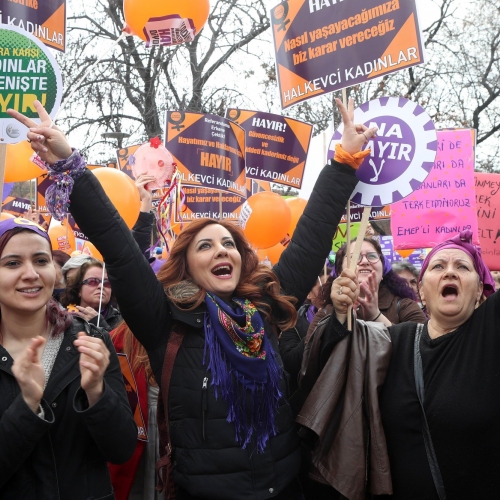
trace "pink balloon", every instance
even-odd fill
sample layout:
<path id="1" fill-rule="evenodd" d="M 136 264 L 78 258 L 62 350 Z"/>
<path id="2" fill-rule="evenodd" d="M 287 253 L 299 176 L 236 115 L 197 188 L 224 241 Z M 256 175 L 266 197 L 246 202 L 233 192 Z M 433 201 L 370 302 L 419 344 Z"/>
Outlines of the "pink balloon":
<path id="1" fill-rule="evenodd" d="M 134 154 L 130 157 L 129 162 L 132 168 L 132 172 L 135 178 L 142 174 L 146 174 L 155 177 L 155 182 L 151 182 L 146 185 L 146 189 L 150 190 L 164 187 L 166 183 L 170 181 L 172 177 L 175 165 L 172 156 L 158 138 L 152 138 L 149 142 L 142 145 L 138 148 Z"/>

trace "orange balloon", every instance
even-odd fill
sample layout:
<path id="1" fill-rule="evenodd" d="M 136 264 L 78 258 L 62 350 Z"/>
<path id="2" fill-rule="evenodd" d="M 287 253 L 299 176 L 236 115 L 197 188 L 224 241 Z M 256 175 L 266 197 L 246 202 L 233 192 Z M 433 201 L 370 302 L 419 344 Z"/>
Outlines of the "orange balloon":
<path id="1" fill-rule="evenodd" d="M 89 255 L 103 262 L 103 258 L 101 254 L 93 244 L 89 241 L 84 241 L 84 243 L 83 247 L 81 251 L 81 254 L 85 255 Z"/>
<path id="2" fill-rule="evenodd" d="M 401 257 L 406 258 L 410 256 L 415 250 L 416 249 L 398 249 L 396 250 Z"/>
<path id="3" fill-rule="evenodd" d="M 147 22 L 152 18 L 158 18 L 168 16 L 177 16 L 182 19 L 175 18 L 161 22 L 168 28 L 174 22 L 179 22 L 181 19 L 187 21 L 185 26 L 189 29 L 194 29 L 194 35 L 198 34 L 206 22 L 208 18 L 210 6 L 208 0 L 171 0 L 167 1 L 149 0 L 124 0 L 124 13 L 126 25 L 133 34 L 146 41 L 144 29 Z M 190 40 L 181 39 L 181 40 L 170 39 L 170 42 L 165 43 L 162 39 L 162 45 L 173 45 L 185 42 Z"/>
<path id="4" fill-rule="evenodd" d="M 260 249 L 256 252 L 259 258 L 259 261 L 269 260 L 273 266 L 278 262 L 281 255 L 286 247 L 280 242 L 272 247 L 265 249 Z"/>
<path id="5" fill-rule="evenodd" d="M 30 145 L 27 141 L 22 141 L 16 144 L 7 144 L 6 152 L 6 159 L 4 179 L 5 182 L 22 182 L 36 178 L 45 173 L 46 171 L 33 163 L 30 159 L 34 153 Z"/>
<path id="6" fill-rule="evenodd" d="M 11 218 L 15 218 L 15 216 L 6 212 L 1 212 L 0 215 L 0 221 L 3 221 Z"/>
<path id="7" fill-rule="evenodd" d="M 256 248 L 268 248 L 272 247 L 284 239 L 287 234 L 291 220 L 291 212 L 289 206 L 281 196 L 273 192 L 265 191 L 253 195 L 243 204 L 240 214 L 239 222 L 249 242 Z"/>
<path id="8" fill-rule="evenodd" d="M 289 198 L 285 200 L 289 207 L 291 212 L 291 220 L 290 225 L 288 231 L 288 236 L 292 237 L 297 224 L 300 217 L 302 215 L 307 204 L 307 200 L 300 198 Z"/>
<path id="9" fill-rule="evenodd" d="M 60 250 L 70 255 L 76 248 L 76 243 L 74 233 L 71 227 L 68 226 L 64 221 L 62 224 L 54 225 L 49 228 L 48 232 L 53 250 Z"/>
<path id="10" fill-rule="evenodd" d="M 129 228 L 132 228 L 135 224 L 139 214 L 141 202 L 138 190 L 133 181 L 124 173 L 118 170 L 105 167 L 97 168 L 92 172 L 98 179 L 109 198 Z"/>

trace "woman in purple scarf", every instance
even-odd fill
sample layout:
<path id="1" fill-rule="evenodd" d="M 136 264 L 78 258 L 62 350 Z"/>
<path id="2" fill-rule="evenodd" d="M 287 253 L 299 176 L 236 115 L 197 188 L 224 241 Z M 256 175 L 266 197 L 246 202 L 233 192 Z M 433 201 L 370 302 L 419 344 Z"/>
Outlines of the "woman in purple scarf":
<path id="1" fill-rule="evenodd" d="M 28 136 L 32 147 L 46 162 L 55 184 L 48 191 L 48 205 L 57 216 L 63 216 L 68 207 L 82 230 L 102 253 L 122 315 L 132 332 L 147 350 L 155 377 L 162 391 L 168 391 L 166 418 L 159 418 L 160 431 L 164 432 L 167 423 L 171 440 L 166 449 L 173 475 L 173 485 L 167 482 L 167 498 L 185 499 L 250 500 L 266 499 L 295 500 L 300 494 L 296 479 L 300 464 L 300 450 L 292 413 L 287 401 L 287 386 L 278 349 L 277 332 L 294 324 L 296 316 L 295 302 L 302 303 L 317 278 L 331 247 L 331 241 L 348 199 L 357 182 L 355 172 L 368 152 L 360 153 L 361 147 L 377 130 L 353 124 L 354 108 L 352 100 L 348 109 L 339 103 L 345 126 L 341 148 L 337 146 L 336 159 L 323 169 L 290 244 L 273 270 L 262 266 L 240 229 L 230 222 L 205 219 L 188 224 L 172 247 L 171 256 L 156 277 L 118 214 L 78 152 L 71 149 L 61 132 L 50 127 L 50 119 L 39 103 L 34 101 L 42 121 L 41 127 L 13 110 L 9 113 L 31 128 Z M 182 342 L 176 355 L 170 357 L 168 348 L 179 336 Z M 199 161 L 197 148 L 193 148 L 193 161 Z"/>

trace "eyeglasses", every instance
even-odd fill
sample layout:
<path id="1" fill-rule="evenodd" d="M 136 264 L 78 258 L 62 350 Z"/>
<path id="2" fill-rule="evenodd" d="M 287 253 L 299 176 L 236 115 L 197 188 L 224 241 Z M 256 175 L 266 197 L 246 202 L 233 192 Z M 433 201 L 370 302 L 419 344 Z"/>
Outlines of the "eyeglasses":
<path id="1" fill-rule="evenodd" d="M 364 254 L 360 253 L 357 263 L 358 264 L 362 263 L 363 257 L 366 257 L 367 261 L 371 264 L 373 264 L 379 261 L 380 257 L 378 253 L 376 252 L 371 252 Z M 352 253 L 351 256 L 351 260 L 353 256 L 353 254 Z M 344 257 L 345 258 L 348 256 Z"/>
<path id="2" fill-rule="evenodd" d="M 102 281 L 104 289 L 105 288 L 111 288 L 111 284 L 109 280 L 107 279 L 102 280 L 99 278 L 92 277 L 84 280 L 80 283 L 83 285 L 88 285 L 92 287 L 97 287 Z"/>

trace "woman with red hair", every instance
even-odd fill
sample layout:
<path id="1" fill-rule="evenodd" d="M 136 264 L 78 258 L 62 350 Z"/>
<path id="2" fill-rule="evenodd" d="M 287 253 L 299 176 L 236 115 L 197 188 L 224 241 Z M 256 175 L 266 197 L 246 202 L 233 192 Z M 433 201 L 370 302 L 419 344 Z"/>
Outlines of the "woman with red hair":
<path id="1" fill-rule="evenodd" d="M 173 245 L 170 257 L 156 277 L 131 236 L 129 231 L 78 152 L 72 150 L 61 132 L 50 127 L 50 118 L 39 103 L 34 101 L 42 122 L 40 126 L 11 109 L 10 114 L 32 129 L 28 134 L 32 147 L 47 163 L 51 176 L 73 186 L 69 199 L 66 191 L 57 187 L 47 203 L 61 216 L 71 200 L 70 210 L 79 226 L 104 256 L 109 276 L 125 321 L 147 351 L 155 378 L 167 403 L 166 414 L 158 416 L 161 435 L 170 439 L 162 440 L 162 450 L 167 454 L 160 472 L 172 472 L 175 488 L 169 483 L 168 498 L 196 500 L 201 499 L 297 499 L 299 494 L 296 477 L 300 467 L 300 451 L 292 413 L 287 400 L 287 383 L 279 354 L 277 330 L 291 327 L 296 321 L 295 303 L 301 304 L 312 287 L 331 248 L 331 241 L 348 199 L 357 182 L 355 171 L 367 153 L 359 150 L 377 131 L 353 123 L 354 109 L 352 100 L 347 109 L 337 100 L 345 124 L 341 148 L 337 147 L 335 160 L 323 169 L 290 243 L 272 270 L 259 264 L 257 257 L 240 229 L 230 222 L 204 219 L 189 223 Z M 181 346 L 175 355 L 171 349 L 174 343 Z"/>

